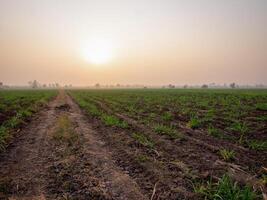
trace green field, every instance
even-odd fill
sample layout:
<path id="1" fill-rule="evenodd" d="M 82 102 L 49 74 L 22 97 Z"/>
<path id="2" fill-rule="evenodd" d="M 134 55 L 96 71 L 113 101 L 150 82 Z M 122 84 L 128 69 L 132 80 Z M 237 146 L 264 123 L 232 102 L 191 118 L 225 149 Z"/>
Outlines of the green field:
<path id="1" fill-rule="evenodd" d="M 267 127 L 267 90 L 178 90 L 106 90 L 76 91 L 71 93 L 77 99 L 81 106 L 86 107 L 91 114 L 96 115 L 101 115 L 100 111 L 97 107 L 101 101 L 113 111 L 124 114 L 145 125 L 156 128 L 162 127 L 168 130 L 175 129 L 179 129 L 179 126 L 184 126 L 193 129 L 199 129 L 204 131 L 209 135 L 230 141 L 252 149 L 261 150 L 267 150 L 267 137 L 266 133 Z"/>
<path id="2" fill-rule="evenodd" d="M 193 183 L 193 188 L 190 189 L 208 199 L 261 199 L 246 186 L 242 189 L 238 188 L 226 174 L 233 163 L 248 173 L 257 177 L 261 184 L 266 184 L 266 172 L 262 172 L 262 166 L 266 166 L 267 138 L 267 90 L 253 90 L 237 89 L 233 90 L 171 89 L 121 89 L 119 90 L 72 90 L 68 92 L 93 121 L 97 121 L 96 130 L 101 126 L 107 127 L 103 130 L 107 135 L 107 140 L 112 140 L 112 146 L 123 146 L 122 149 L 129 149 L 127 156 L 138 163 L 149 171 L 152 171 L 151 166 L 156 172 L 160 171 L 166 177 L 174 177 L 181 169 L 186 181 Z M 210 179 L 200 178 L 208 167 L 209 173 L 213 173 Z M 159 157 L 156 162 L 152 152 L 163 152 L 164 157 Z M 213 166 L 220 160 L 226 162 L 225 166 Z M 174 163 L 178 169 L 170 168 L 170 163 Z M 218 183 L 212 177 L 222 177 Z M 174 180 L 166 178 L 166 183 Z M 111 134 L 119 131 L 123 134 Z M 243 187 L 245 183 L 240 183 Z"/>
<path id="3" fill-rule="evenodd" d="M 20 90 L 5 90 L 0 92 L 0 149 L 4 148 L 7 142 L 12 136 L 12 131 L 18 128 L 24 124 L 27 124 L 27 120 L 43 106 L 53 97 L 58 93 L 52 90 L 48 91 L 44 91 Z"/>
<path id="4" fill-rule="evenodd" d="M 33 133 L 40 132 L 47 139 L 48 145 L 44 147 L 50 156 L 61 148 L 63 155 L 82 153 L 74 166 L 81 164 L 81 170 L 90 165 L 83 163 L 85 159 L 93 161 L 98 152 L 94 152 L 92 157 L 85 156 L 87 148 L 96 147 L 100 149 L 104 148 L 113 163 L 135 181 L 145 195 L 151 196 L 155 187 L 161 199 L 193 198 L 200 199 L 240 199 L 245 200 L 262 199 L 262 189 L 267 187 L 267 173 L 266 169 L 267 161 L 267 90 L 229 89 L 118 89 L 108 90 L 100 89 L 73 90 L 68 91 L 44 90 L 10 90 L 0 91 L 0 146 L 2 151 L 15 135 L 16 131 L 31 123 L 30 119 L 42 109 L 54 113 L 50 120 L 50 115 L 40 115 L 41 121 L 35 120 Z M 60 146 L 66 140 L 67 148 L 73 143 L 77 145 L 73 151 L 63 150 Z M 45 127 L 51 122 L 51 130 L 42 132 L 38 127 Z M 74 143 L 78 139 L 86 141 L 91 141 L 90 146 L 84 147 L 86 143 Z M 33 138 L 33 145 L 35 136 L 32 132 L 24 136 Z M 45 105 L 57 95 L 59 96 L 46 107 Z M 49 136 L 54 129 L 58 131 L 53 137 Z M 100 169 L 97 176 L 103 176 Z M 71 174 L 72 169 L 66 173 Z M 77 132 L 77 136 L 72 134 Z M 92 137 L 96 143 L 92 142 Z M 56 139 L 57 143 L 52 142 Z"/>

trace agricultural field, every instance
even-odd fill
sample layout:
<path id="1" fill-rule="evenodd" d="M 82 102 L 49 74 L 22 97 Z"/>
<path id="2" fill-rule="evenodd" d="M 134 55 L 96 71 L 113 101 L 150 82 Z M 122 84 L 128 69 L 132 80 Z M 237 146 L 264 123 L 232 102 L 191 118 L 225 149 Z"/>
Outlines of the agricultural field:
<path id="1" fill-rule="evenodd" d="M 262 199 L 260 194 L 266 186 L 267 168 L 267 90 L 238 90 L 158 89 L 133 90 L 73 90 L 68 92 L 89 117 L 94 127 L 113 150 L 116 162 L 129 173 L 146 193 L 151 193 L 156 190 L 159 194 L 160 199 L 175 199 L 181 195 L 192 197 L 196 194 L 203 198 L 210 199 Z"/>
<path id="2" fill-rule="evenodd" d="M 48 91 L 44 91 L 18 90 L 5 90 L 0 92 L 0 150 L 4 149 L 7 143 L 12 137 L 12 133 L 15 130 L 28 123 L 33 114 L 35 113 L 57 94 L 57 92 L 52 90 Z"/>
<path id="3" fill-rule="evenodd" d="M 180 199 L 253 200 L 264 199 L 267 193 L 267 90 L 254 90 L 170 89 L 149 89 L 73 90 L 50 90 L 0 91 L 1 148 L 0 157 L 0 199 L 129 199 L 133 200 Z"/>

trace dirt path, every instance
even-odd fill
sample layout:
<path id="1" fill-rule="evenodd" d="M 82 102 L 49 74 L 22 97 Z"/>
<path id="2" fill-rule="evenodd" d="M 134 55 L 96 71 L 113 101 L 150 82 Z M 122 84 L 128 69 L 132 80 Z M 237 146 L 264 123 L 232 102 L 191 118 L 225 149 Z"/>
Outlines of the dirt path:
<path id="1" fill-rule="evenodd" d="M 0 154 L 0 199 L 150 199 L 147 195 L 142 193 L 136 182 L 127 173 L 117 166 L 115 162 L 112 158 L 112 152 L 106 147 L 104 142 L 99 138 L 88 122 L 78 106 L 74 103 L 72 99 L 61 91 L 57 98 L 49 103 L 48 107 L 37 115 L 22 131 L 20 137 L 16 138 L 8 148 L 6 152 Z M 70 132 L 72 136 L 66 136 L 66 132 Z"/>

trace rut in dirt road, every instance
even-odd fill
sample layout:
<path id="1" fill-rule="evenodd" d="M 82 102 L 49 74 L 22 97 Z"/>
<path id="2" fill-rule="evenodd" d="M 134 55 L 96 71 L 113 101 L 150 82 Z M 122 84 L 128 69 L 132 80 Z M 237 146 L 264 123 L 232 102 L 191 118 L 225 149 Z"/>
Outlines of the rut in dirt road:
<path id="1" fill-rule="evenodd" d="M 0 199 L 6 199 L 10 198 L 17 199 L 120 199 L 149 199 L 149 197 L 142 193 L 135 181 L 125 172 L 118 167 L 112 159 L 112 154 L 105 146 L 104 142 L 97 138 L 97 134 L 92 128 L 79 108 L 68 95 L 61 91 L 57 98 L 50 103 L 45 110 L 40 111 L 36 117 L 21 132 L 20 137 L 15 138 L 12 144 L 8 147 L 7 151 L 0 154 Z"/>

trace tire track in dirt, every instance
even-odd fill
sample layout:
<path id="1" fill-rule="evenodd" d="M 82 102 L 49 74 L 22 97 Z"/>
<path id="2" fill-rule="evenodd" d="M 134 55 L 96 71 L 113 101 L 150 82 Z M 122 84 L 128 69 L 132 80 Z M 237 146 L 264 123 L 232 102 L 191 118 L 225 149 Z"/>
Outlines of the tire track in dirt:
<path id="1" fill-rule="evenodd" d="M 47 134 L 53 125 L 53 123 L 56 119 L 55 108 L 59 99 L 57 98 L 49 103 L 47 108 L 39 112 L 31 122 L 20 133 L 20 137 L 14 138 L 14 141 L 9 146 L 7 151 L 1 154 L 0 162 L 1 192 L 1 198 L 5 199 L 9 197 L 16 198 L 27 199 L 28 197 L 33 198 L 39 198 L 43 195 L 46 180 L 44 179 L 45 173 L 45 165 L 51 158 L 52 152 L 49 145 Z"/>
<path id="2" fill-rule="evenodd" d="M 95 174 L 100 181 L 102 186 L 106 189 L 110 196 L 116 199 L 147 199 L 141 192 L 136 182 L 130 178 L 128 174 L 125 173 L 116 165 L 114 160 L 112 160 L 112 154 L 109 150 L 105 148 L 105 143 L 97 138 L 98 133 L 92 129 L 91 125 L 88 122 L 87 117 L 85 117 L 80 109 L 76 103 L 68 96 L 66 96 L 66 100 L 67 104 L 71 106 L 70 113 L 70 117 L 71 121 L 76 122 L 77 126 L 76 125 L 75 131 L 81 134 L 81 136 L 85 138 L 83 145 L 83 154 L 85 159 L 89 159 L 90 163 L 96 169 L 94 170 L 100 172 Z"/>
<path id="3" fill-rule="evenodd" d="M 0 154 L 0 199 L 64 199 L 68 198 L 75 199 L 148 199 L 148 196 L 143 194 L 135 181 L 126 173 L 118 167 L 112 158 L 112 154 L 109 149 L 105 148 L 105 143 L 98 138 L 96 133 L 86 119 L 80 109 L 73 100 L 62 91 L 61 91 L 56 99 L 49 103 L 46 109 L 39 112 L 36 116 L 21 132 L 20 137 L 16 138 L 6 151 Z M 68 145 L 55 142 L 52 136 L 56 128 L 57 120 L 63 115 L 68 117 L 73 125 L 75 132 L 79 138 L 79 142 L 72 146 L 70 150 Z"/>

